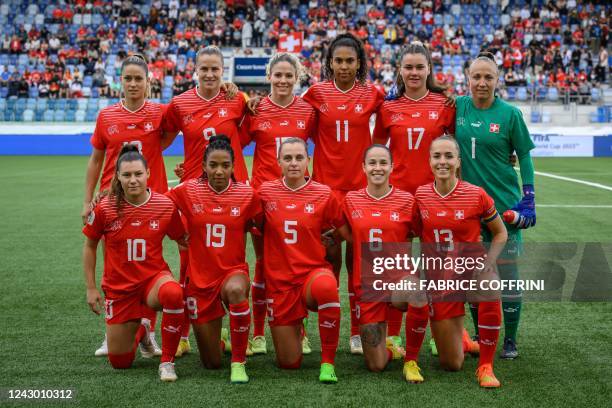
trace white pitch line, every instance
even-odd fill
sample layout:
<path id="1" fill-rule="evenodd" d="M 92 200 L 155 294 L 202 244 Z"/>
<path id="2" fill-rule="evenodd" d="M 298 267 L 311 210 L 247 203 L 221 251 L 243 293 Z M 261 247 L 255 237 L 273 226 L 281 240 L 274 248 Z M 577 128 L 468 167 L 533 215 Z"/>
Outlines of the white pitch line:
<path id="1" fill-rule="evenodd" d="M 175 179 L 171 179 L 173 180 L 168 180 L 169 185 L 170 184 L 174 184 L 179 182 L 181 180 Z"/>
<path id="2" fill-rule="evenodd" d="M 560 176 L 554 174 L 535 171 L 535 174 L 541 176 L 552 178 L 565 181 L 572 182 L 589 186 L 606 190 L 612 191 L 612 187 L 598 183 L 591 182 L 583 180 L 568 177 Z"/>
<path id="3" fill-rule="evenodd" d="M 595 208 L 593 209 L 601 208 L 603 209 L 608 208 L 612 208 L 612 205 L 586 205 L 578 204 L 574 205 L 568 204 L 536 204 L 536 207 L 549 208 Z"/>

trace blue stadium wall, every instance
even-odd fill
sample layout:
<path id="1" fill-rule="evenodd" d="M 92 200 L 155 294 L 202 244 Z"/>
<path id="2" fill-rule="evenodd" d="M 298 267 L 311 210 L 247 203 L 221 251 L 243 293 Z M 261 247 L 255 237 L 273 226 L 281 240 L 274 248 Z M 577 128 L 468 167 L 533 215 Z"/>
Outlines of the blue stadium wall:
<path id="1" fill-rule="evenodd" d="M 17 127 L 7 126 L 0 126 L 0 155 L 88 155 L 92 152 L 89 140 L 91 136 L 91 130 L 74 129 L 70 126 L 47 128 L 43 125 L 30 125 Z M 537 148 L 532 152 L 535 157 L 612 157 L 612 127 L 607 126 L 599 129 L 585 129 L 582 133 L 580 128 L 555 128 L 548 132 L 542 132 L 541 129 L 531 131 L 531 136 Z M 183 156 L 183 135 L 179 135 L 171 146 L 163 154 L 169 156 Z M 243 150 L 245 155 L 252 155 L 255 147 L 252 143 Z M 311 152 L 314 146 L 310 145 Z"/>

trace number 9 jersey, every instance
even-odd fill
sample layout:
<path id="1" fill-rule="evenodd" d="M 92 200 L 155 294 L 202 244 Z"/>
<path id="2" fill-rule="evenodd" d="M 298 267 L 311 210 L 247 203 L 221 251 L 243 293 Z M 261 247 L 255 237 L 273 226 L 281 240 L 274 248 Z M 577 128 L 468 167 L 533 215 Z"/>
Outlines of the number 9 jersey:
<path id="1" fill-rule="evenodd" d="M 139 285 L 161 272 L 170 270 L 163 257 L 163 239 L 167 235 L 174 240 L 180 239 L 186 234 L 177 209 L 170 199 L 161 194 L 149 190 L 151 195 L 145 203 L 136 206 L 123 201 L 120 208 L 120 215 L 117 211 L 114 198 L 109 196 L 104 197 L 91 213 L 82 231 L 89 239 L 96 240 L 105 239 L 104 256 L 104 271 L 102 281 L 102 287 L 107 297 L 115 297 L 125 295 L 139 289 Z"/>

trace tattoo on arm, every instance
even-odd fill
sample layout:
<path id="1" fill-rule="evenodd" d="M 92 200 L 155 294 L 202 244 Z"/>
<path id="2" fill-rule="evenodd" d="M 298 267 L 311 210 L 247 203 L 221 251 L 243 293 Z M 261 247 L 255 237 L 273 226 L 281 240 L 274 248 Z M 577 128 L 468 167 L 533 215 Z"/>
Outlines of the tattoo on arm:
<path id="1" fill-rule="evenodd" d="M 369 324 L 362 326 L 361 330 L 361 334 L 362 342 L 371 347 L 375 347 L 379 345 L 383 339 L 383 333 L 382 328 L 380 323 L 375 323 L 373 324 Z"/>

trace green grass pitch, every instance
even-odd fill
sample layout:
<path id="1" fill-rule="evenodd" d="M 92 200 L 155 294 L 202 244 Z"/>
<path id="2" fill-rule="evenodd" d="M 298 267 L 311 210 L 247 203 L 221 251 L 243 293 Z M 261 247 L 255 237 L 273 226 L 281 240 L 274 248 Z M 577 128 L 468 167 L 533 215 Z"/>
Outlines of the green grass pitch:
<path id="1" fill-rule="evenodd" d="M 334 386 L 318 384 L 319 346 L 315 317 L 309 327 L 314 353 L 305 357 L 302 370 L 290 372 L 276 369 L 273 353 L 248 359 L 251 383 L 235 387 L 229 384 L 229 356 L 223 369 L 212 371 L 201 368 L 196 352 L 177 361 L 178 383 L 160 384 L 157 374 L 157 361 L 138 358 L 131 370 L 113 371 L 105 358 L 94 358 L 93 353 L 103 338 L 104 322 L 89 311 L 86 304 L 81 264 L 82 235 L 79 215 L 87 157 L 2 157 L 0 161 L 0 207 L 2 214 L 1 234 L 0 337 L 1 365 L 0 388 L 37 389 L 76 389 L 76 406 L 114 407 L 161 406 L 226 406 L 235 407 L 290 406 L 344 407 L 359 406 L 451 406 L 510 407 L 563 405 L 596 407 L 609 405 L 612 389 L 612 303 L 527 303 L 524 308 L 519 336 L 520 358 L 514 361 L 496 361 L 496 373 L 504 385 L 498 390 L 480 390 L 473 376 L 477 360 L 467 356 L 464 370 L 457 373 L 443 372 L 424 346 L 419 359 L 426 381 L 420 385 L 406 384 L 401 377 L 401 362 L 393 362 L 383 374 L 367 373 L 361 356 L 351 356 L 348 351 L 348 320 L 345 272 L 342 276 L 343 323 L 336 368 L 340 383 Z M 580 184 L 536 176 L 537 202 L 549 206 L 538 208 L 538 226 L 524 235 L 527 242 L 612 241 L 612 208 L 560 208 L 554 206 L 572 204 L 612 206 L 612 192 Z M 563 159 L 535 159 L 536 170 L 612 186 L 612 159 Z M 173 245 L 167 245 L 166 258 L 176 275 L 178 269 L 178 258 Z M 179 158 L 170 156 L 165 162 L 170 170 Z M 248 246 L 249 262 L 253 268 L 253 250 Z"/>

